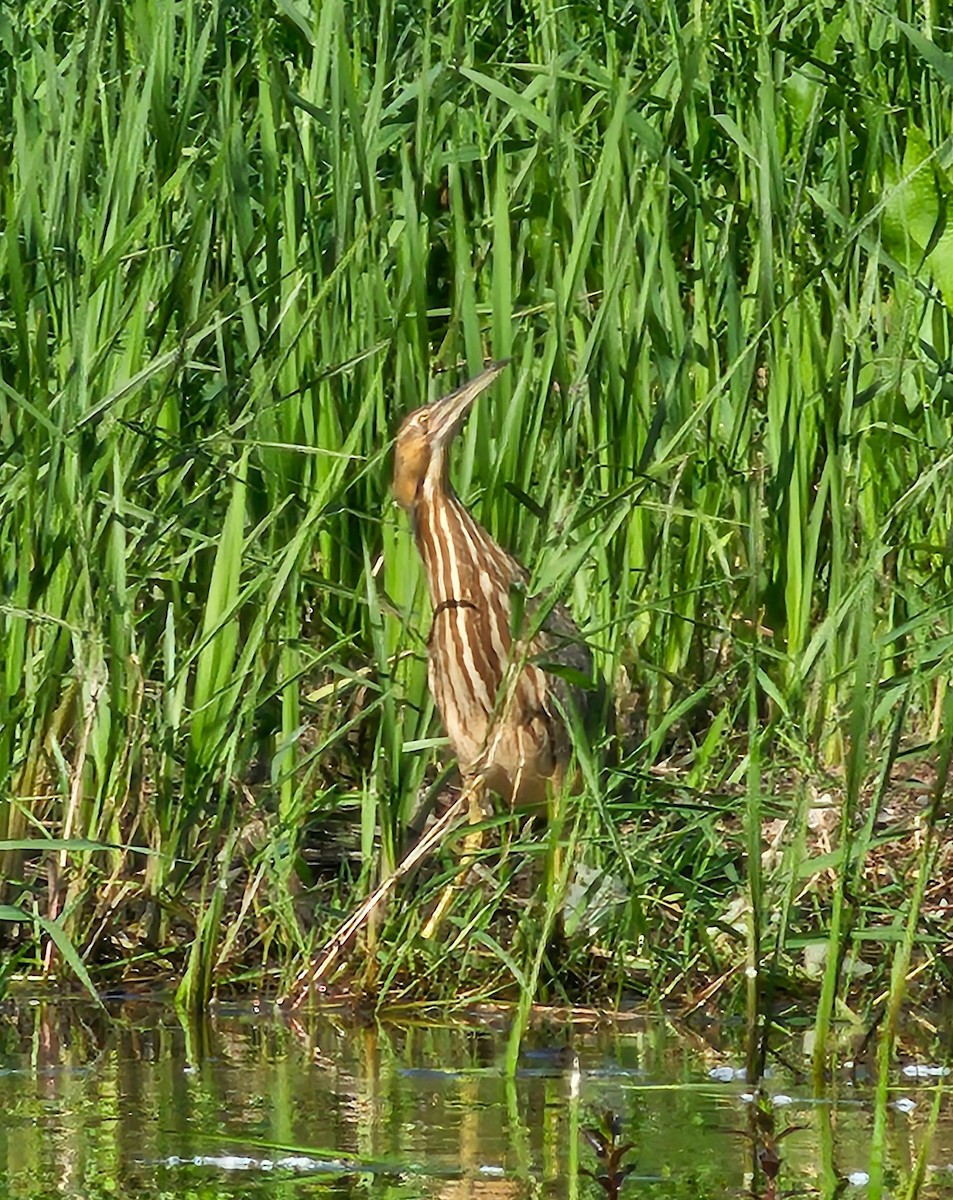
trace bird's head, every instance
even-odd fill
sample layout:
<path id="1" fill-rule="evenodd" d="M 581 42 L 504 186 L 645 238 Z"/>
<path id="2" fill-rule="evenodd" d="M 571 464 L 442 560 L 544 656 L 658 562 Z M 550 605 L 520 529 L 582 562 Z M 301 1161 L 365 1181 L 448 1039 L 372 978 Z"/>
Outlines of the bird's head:
<path id="1" fill-rule="evenodd" d="M 475 400 L 505 369 L 507 362 L 501 361 L 494 364 L 450 394 L 410 413 L 403 421 L 396 437 L 393 488 L 395 499 L 405 509 L 412 510 L 421 494 L 424 482 L 432 470 L 444 472 L 446 462 L 446 451 Z"/>

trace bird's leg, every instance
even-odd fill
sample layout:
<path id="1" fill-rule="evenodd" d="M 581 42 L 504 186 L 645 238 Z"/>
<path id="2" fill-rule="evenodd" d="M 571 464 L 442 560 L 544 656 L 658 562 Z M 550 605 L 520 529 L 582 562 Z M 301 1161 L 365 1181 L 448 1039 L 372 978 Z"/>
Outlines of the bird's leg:
<path id="1" fill-rule="evenodd" d="M 468 806 L 468 820 L 471 828 L 464 840 L 464 853 L 461 860 L 461 870 L 465 872 L 483 843 L 483 832 L 472 827 L 479 825 L 490 810 L 485 779 L 486 770 L 496 757 L 497 750 L 507 728 L 507 719 L 515 697 L 518 674 L 511 663 L 499 694 L 502 700 L 488 730 L 483 749 L 476 763 L 470 765 L 470 771 L 465 778 L 465 784 L 469 793 Z M 422 930 L 422 936 L 427 939 L 433 938 L 452 902 L 453 884 L 447 884 L 434 911 Z M 516 789 L 522 776 L 522 753 L 517 779 Z"/>
<path id="2" fill-rule="evenodd" d="M 471 828 L 464 839 L 464 862 L 468 863 L 476 852 L 482 848 L 483 840 L 483 831 L 471 827 L 477 826 L 488 816 L 491 811 L 485 784 L 481 779 L 477 786 L 473 787 L 469 798 L 468 813 L 468 821 Z"/>
<path id="3" fill-rule="evenodd" d="M 547 894 L 552 896 L 557 881 L 562 877 L 564 852 L 562 842 L 562 831 L 566 807 L 562 773 L 558 770 L 552 778 L 547 789 L 548 826 L 551 840 L 551 852 L 547 857 Z"/>
<path id="4" fill-rule="evenodd" d="M 472 827 L 479 825 L 487 814 L 488 802 L 486 784 L 479 775 L 469 781 L 465 781 L 468 794 L 468 821 L 470 828 L 464 839 L 464 852 L 460 861 L 458 874 L 466 875 L 475 855 L 483 846 L 483 832 Z M 428 940 L 433 939 L 452 903 L 455 880 L 446 885 L 433 912 L 426 922 L 422 931 L 422 937 Z"/>

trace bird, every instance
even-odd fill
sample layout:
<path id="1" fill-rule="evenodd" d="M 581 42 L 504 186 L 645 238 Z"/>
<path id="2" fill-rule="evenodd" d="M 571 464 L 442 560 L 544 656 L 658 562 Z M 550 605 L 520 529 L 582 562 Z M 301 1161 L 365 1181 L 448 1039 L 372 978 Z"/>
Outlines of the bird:
<path id="1" fill-rule="evenodd" d="M 428 643 L 428 683 L 465 783 L 476 781 L 516 809 L 545 811 L 552 796 L 565 786 L 572 745 L 566 719 L 573 708 L 585 721 L 593 667 L 591 654 L 566 607 L 527 598 L 530 578 L 526 568 L 482 527 L 457 497 L 450 479 L 451 447 L 475 401 L 509 365 L 496 361 L 452 392 L 411 412 L 401 423 L 395 442 L 393 495 L 409 517 L 426 578 L 432 612 Z M 482 818 L 471 803 L 471 823 Z"/>
<path id="2" fill-rule="evenodd" d="M 470 825 L 475 826 L 483 819 L 485 791 L 494 791 L 515 808 L 548 815 L 566 788 L 574 791 L 579 779 L 567 778 L 573 747 L 565 719 L 575 713 L 589 725 L 598 706 L 591 704 L 592 656 L 566 607 L 528 596 L 529 572 L 474 519 L 455 493 L 449 476 L 451 446 L 476 399 L 500 376 L 509 363 L 497 361 L 445 397 L 418 408 L 405 417 L 395 438 L 393 495 L 409 516 L 427 580 L 432 612 L 428 643 L 428 682 L 464 780 L 464 791 L 331 937 L 320 954 L 301 971 L 288 995 L 296 1009 L 317 984 L 328 978 L 343 951 L 397 885 L 438 843 L 467 804 Z M 452 889 L 447 887 L 422 930 L 423 938 L 433 937 L 451 901 Z M 465 840 L 465 864 L 481 841 L 476 829 Z"/>

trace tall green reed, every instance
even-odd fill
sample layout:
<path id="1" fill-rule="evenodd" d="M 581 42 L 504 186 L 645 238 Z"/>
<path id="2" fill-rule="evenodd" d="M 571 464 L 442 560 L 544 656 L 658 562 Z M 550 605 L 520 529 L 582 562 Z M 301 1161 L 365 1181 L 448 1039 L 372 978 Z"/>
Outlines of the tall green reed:
<path id="1" fill-rule="evenodd" d="M 691 969 L 718 972 L 731 956 L 712 933 L 739 881 L 736 790 L 746 746 L 778 746 L 809 770 L 846 768 L 842 871 L 846 872 L 869 748 L 886 743 L 900 703 L 911 733 L 934 736 L 948 678 L 950 496 L 948 462 L 950 51 L 911 4 L 806 10 L 788 3 L 607 11 L 588 6 L 405 10 L 391 4 L 185 5 L 104 0 L 80 10 L 30 4 L 2 29 L 3 195 L 0 455 L 0 816 L 5 902 L 26 903 L 57 876 L 56 918 L 81 950 L 102 954 L 131 894 L 146 960 L 190 930 L 189 1003 L 200 1003 L 233 954 L 290 962 L 396 857 L 436 757 L 424 666 L 427 616 L 412 540 L 387 498 L 387 444 L 401 413 L 485 357 L 513 356 L 514 367 L 470 419 L 455 466 L 456 486 L 483 522 L 571 605 L 618 700 L 623 756 L 588 794 L 578 854 L 595 869 L 625 879 L 630 895 L 607 938 L 605 979 L 668 990 Z M 759 818 L 780 815 L 769 758 L 749 780 L 747 855 L 754 866 Z M 67 859 L 21 848 L 30 830 L 108 842 L 115 849 Z M 358 830 L 335 871 L 314 858 L 341 824 Z M 826 937 L 824 895 L 791 919 Z M 380 932 L 393 957 L 406 916 L 394 910 Z M 645 910 L 662 912 L 672 941 L 655 946 Z M 749 899 L 756 912 L 772 882 L 752 873 Z M 657 759 L 671 764 L 661 785 L 645 772 Z M 549 896 L 523 922 L 548 924 Z"/>

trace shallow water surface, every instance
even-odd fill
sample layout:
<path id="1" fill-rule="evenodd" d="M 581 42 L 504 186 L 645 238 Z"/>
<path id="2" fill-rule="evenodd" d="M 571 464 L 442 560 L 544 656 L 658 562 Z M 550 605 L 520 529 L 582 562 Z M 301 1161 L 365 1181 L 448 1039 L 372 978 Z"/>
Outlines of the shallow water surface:
<path id="1" fill-rule="evenodd" d="M 514 1079 L 505 1074 L 506 1022 L 499 1014 L 476 1014 L 460 1025 L 378 1023 L 358 1028 L 331 1010 L 298 1020 L 246 1007 L 221 1008 L 198 1026 L 182 1021 L 170 1007 L 136 1000 L 110 1005 L 108 1016 L 75 1002 L 25 1002 L 0 1010 L 0 1197 L 34 1200 L 50 1197 L 367 1197 L 513 1198 L 606 1196 L 606 1190 L 579 1170 L 600 1168 L 584 1132 L 609 1111 L 618 1118 L 632 1168 L 621 1195 L 720 1197 L 771 1193 L 771 1181 L 753 1167 L 752 1100 L 739 1055 L 740 1030 L 724 1032 L 713 1022 L 686 1028 L 661 1019 L 577 1023 L 557 1013 L 540 1020 L 526 1041 Z M 762 1102 L 781 1162 L 776 1194 L 866 1195 L 875 1091 L 861 1064 L 844 1057 L 824 1095 L 814 1096 L 801 1037 L 791 1034 L 774 1059 Z M 945 1098 L 946 1068 L 932 1060 L 925 1053 L 897 1063 L 888 1111 L 886 1194 L 904 1194 L 920 1147 L 927 1144 L 927 1195 L 953 1194 L 953 1114 Z M 931 1138 L 929 1127 L 935 1100 L 939 1117 Z"/>

